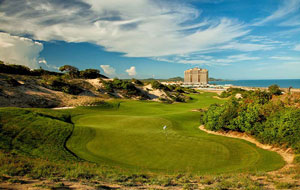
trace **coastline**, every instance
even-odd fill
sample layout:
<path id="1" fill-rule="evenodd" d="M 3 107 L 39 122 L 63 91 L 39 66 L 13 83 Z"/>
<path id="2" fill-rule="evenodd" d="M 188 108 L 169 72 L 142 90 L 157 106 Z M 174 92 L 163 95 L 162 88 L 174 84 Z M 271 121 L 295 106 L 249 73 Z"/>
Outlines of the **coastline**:
<path id="1" fill-rule="evenodd" d="M 257 89 L 264 90 L 268 90 L 268 87 L 253 87 L 243 86 L 233 85 L 229 87 L 236 88 L 240 88 L 248 91 L 249 90 L 259 90 Z M 300 93 L 300 88 L 291 88 L 290 91 L 292 93 Z M 283 92 L 287 93 L 289 92 L 289 88 L 280 88 Z"/>
<path id="2" fill-rule="evenodd" d="M 300 89 L 300 79 L 261 79 L 257 80 L 241 80 L 223 81 L 210 81 L 209 84 L 214 84 L 224 86 L 238 86 L 256 88 L 267 88 L 271 85 L 276 84 L 282 88 L 285 89 L 292 87 L 292 89 Z"/>

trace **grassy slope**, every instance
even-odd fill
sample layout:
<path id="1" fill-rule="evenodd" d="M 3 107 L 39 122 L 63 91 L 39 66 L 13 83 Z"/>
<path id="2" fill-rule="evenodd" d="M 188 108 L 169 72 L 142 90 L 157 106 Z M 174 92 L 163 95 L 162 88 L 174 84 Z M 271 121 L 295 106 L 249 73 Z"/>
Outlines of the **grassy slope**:
<path id="1" fill-rule="evenodd" d="M 199 95 L 193 95 L 194 100 L 188 103 L 169 104 L 165 104 L 153 102 L 131 101 L 123 101 L 119 109 L 98 108 L 79 108 L 73 111 L 75 114 L 82 113 L 72 118 L 75 125 L 75 129 L 71 138 L 66 145 L 81 158 L 98 163 L 103 163 L 133 170 L 138 171 L 142 169 L 150 171 L 168 173 L 178 172 L 207 173 L 215 173 L 245 171 L 267 171 L 279 168 L 284 164 L 281 158 L 278 154 L 260 149 L 249 143 L 242 140 L 234 139 L 206 134 L 198 129 L 199 123 L 199 112 L 191 112 L 192 109 L 206 107 L 213 103 L 220 102 L 219 100 L 212 98 L 213 94 L 207 93 Z M 163 125 L 167 125 L 167 132 L 162 130 Z"/>
<path id="2" fill-rule="evenodd" d="M 42 158 L 52 160 L 73 160 L 78 159 L 74 155 L 65 148 L 65 141 L 71 134 L 74 126 L 70 123 L 70 115 L 52 110 L 38 109 L 5 108 L 0 108 L 0 150 L 17 154 L 38 158 Z"/>

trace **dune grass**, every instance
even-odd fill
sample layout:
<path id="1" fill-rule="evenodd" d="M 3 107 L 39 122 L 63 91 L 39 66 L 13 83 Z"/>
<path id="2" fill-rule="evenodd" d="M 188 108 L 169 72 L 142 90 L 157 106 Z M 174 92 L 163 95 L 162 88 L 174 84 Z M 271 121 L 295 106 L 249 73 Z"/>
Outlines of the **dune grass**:
<path id="1" fill-rule="evenodd" d="M 193 112 L 192 109 L 204 108 L 213 103 L 219 103 L 223 100 L 214 99 L 212 93 L 205 93 L 198 95 L 190 95 L 194 99 L 187 103 L 166 104 L 154 102 L 126 100 L 121 102 L 114 101 L 115 106 L 81 107 L 71 111 L 72 116 L 72 121 L 75 125 L 73 133 L 66 146 L 82 159 L 111 166 L 115 166 L 133 171 L 148 171 L 158 173 L 176 173 L 213 174 L 231 172 L 262 171 L 268 171 L 277 169 L 283 166 L 284 162 L 280 156 L 276 153 L 259 149 L 254 145 L 242 140 L 223 137 L 207 134 L 198 129 L 200 116 L 200 112 Z M 167 130 L 162 129 L 166 124 Z"/>

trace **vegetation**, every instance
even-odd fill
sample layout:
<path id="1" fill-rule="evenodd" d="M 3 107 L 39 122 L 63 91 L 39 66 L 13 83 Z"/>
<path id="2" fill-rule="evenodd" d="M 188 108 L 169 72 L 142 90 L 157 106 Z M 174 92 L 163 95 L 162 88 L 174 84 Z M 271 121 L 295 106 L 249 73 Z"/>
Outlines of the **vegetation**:
<path id="1" fill-rule="evenodd" d="M 124 91 L 127 96 L 129 97 L 136 96 L 140 96 L 144 99 L 148 99 L 147 95 L 144 93 L 139 89 L 131 82 L 126 80 L 121 80 L 117 78 L 116 78 L 112 81 L 104 81 L 103 79 L 102 83 L 107 91 L 112 93 L 116 91 L 114 90 L 119 90 Z"/>
<path id="2" fill-rule="evenodd" d="M 281 95 L 282 93 L 282 92 L 279 87 L 279 86 L 275 84 L 273 85 L 272 85 L 268 87 L 268 91 L 273 95 Z"/>
<path id="3" fill-rule="evenodd" d="M 70 115 L 49 110 L 38 110 L 40 109 L 33 110 L 17 108 L 0 108 L 0 149 L 5 152 L 10 152 L 15 154 L 19 154 L 32 157 L 41 158 L 52 160 L 75 160 L 78 158 L 65 148 L 65 142 L 71 134 L 73 129 L 73 126 Z"/>
<path id="4" fill-rule="evenodd" d="M 31 69 L 27 67 L 22 65 L 6 64 L 4 64 L 1 60 L 0 63 L 0 73 L 14 74 L 23 75 L 37 76 L 46 75 L 62 75 L 59 73 L 53 72 L 45 70 L 40 68 L 40 69 L 31 70 Z"/>
<path id="5" fill-rule="evenodd" d="M 135 172 L 144 171 L 159 173 L 168 173 L 172 174 L 180 172 L 186 172 L 199 174 L 210 173 L 220 173 L 246 171 L 268 171 L 281 167 L 283 162 L 278 154 L 260 149 L 254 145 L 241 140 L 221 137 L 210 135 L 198 129 L 199 123 L 199 112 L 191 112 L 194 108 L 204 107 L 217 102 L 223 101 L 213 98 L 213 94 L 208 93 L 200 94 L 190 95 L 193 99 L 188 103 L 182 104 L 163 104 L 156 102 L 150 102 L 123 100 L 119 107 L 110 108 L 92 107 L 79 108 L 71 111 L 79 115 L 71 118 L 75 125 L 75 129 L 70 139 L 67 143 L 67 147 L 82 159 L 97 163 L 101 163 Z M 166 130 L 161 129 L 166 125 Z"/>
<path id="6" fill-rule="evenodd" d="M 85 69 L 87 70 L 80 71 L 80 78 L 90 79 L 94 79 L 99 78 L 101 77 L 100 72 L 99 70 L 95 69 Z"/>
<path id="7" fill-rule="evenodd" d="M 151 85 L 153 89 L 158 89 L 166 91 L 170 91 L 170 87 L 169 89 L 168 86 L 162 84 L 158 81 L 154 80 L 156 81 L 151 82 Z"/>
<path id="8" fill-rule="evenodd" d="M 80 73 L 78 69 L 78 68 L 75 67 L 70 65 L 65 65 L 63 66 L 62 66 L 58 69 L 62 72 L 67 72 L 68 75 L 73 78 L 78 78 Z"/>
<path id="9" fill-rule="evenodd" d="M 135 84 L 141 86 L 143 86 L 145 84 L 141 81 L 133 78 L 131 81 Z"/>
<path id="10" fill-rule="evenodd" d="M 300 110 L 296 108 L 286 105 L 279 100 L 277 101 L 272 101 L 272 94 L 276 94 L 279 92 L 277 86 L 271 86 L 271 88 L 276 90 L 268 92 L 262 91 L 250 91 L 242 92 L 243 99 L 237 99 L 233 98 L 222 105 L 220 104 L 214 104 L 210 106 L 208 110 L 204 112 L 202 119 L 203 124 L 209 129 L 214 131 L 221 130 L 233 130 L 247 133 L 253 135 L 263 143 L 273 144 L 281 146 L 292 147 L 296 152 L 300 152 L 300 135 L 294 135 L 296 134 L 300 134 L 299 120 L 300 122 Z M 229 92 L 233 92 L 236 90 L 232 90 Z"/>
<path id="11" fill-rule="evenodd" d="M 45 87 L 53 90 L 60 91 L 70 94 L 77 95 L 84 91 L 84 90 L 76 85 L 74 85 L 68 82 L 61 77 L 59 76 L 47 75 L 43 75 L 42 79 L 40 83 Z"/>
<path id="12" fill-rule="evenodd" d="M 231 96 L 234 96 L 239 93 L 242 94 L 246 93 L 246 90 L 239 88 L 233 88 L 231 87 L 225 91 L 224 91 L 218 96 L 221 98 L 227 98 Z"/>
<path id="13" fill-rule="evenodd" d="M 210 135 L 198 129 L 200 112 L 190 112 L 196 108 L 205 108 L 212 104 L 226 102 L 213 98 L 213 93 L 191 94 L 192 100 L 184 104 L 163 104 L 156 102 L 133 101 L 129 100 L 105 102 L 97 106 L 89 107 L 80 107 L 70 110 L 0 108 L 0 181 L 8 181 L 12 183 L 25 183 L 22 178 L 10 177 L 11 176 L 24 176 L 41 180 L 46 179 L 55 182 L 53 186 L 35 185 L 41 188 L 54 188 L 63 187 L 62 178 L 72 181 L 84 180 L 80 183 L 90 184 L 96 188 L 105 188 L 98 183 L 119 184 L 123 187 L 136 188 L 143 186 L 147 188 L 152 185 L 155 190 L 155 185 L 172 188 L 195 189 L 199 188 L 212 189 L 261 189 L 265 186 L 264 182 L 253 179 L 253 175 L 261 175 L 261 173 L 252 174 L 252 172 L 273 170 L 281 167 L 284 163 L 279 155 L 258 148 L 254 145 L 241 140 Z M 296 183 L 288 182 L 274 183 L 268 177 L 268 183 L 272 183 L 278 188 L 299 187 Z M 165 125 L 167 126 L 166 132 L 161 128 Z M 300 169 L 293 169 L 296 175 Z"/>
<path id="14" fill-rule="evenodd" d="M 50 75 L 53 76 L 60 76 L 64 75 L 64 74 L 56 72 L 45 70 L 41 68 L 39 69 L 33 69 L 33 70 L 28 67 L 21 65 L 10 64 L 6 64 L 5 65 L 3 61 L 0 61 L 0 73 L 13 74 L 23 75 L 36 76 Z M 105 76 L 100 74 L 100 71 L 96 69 L 87 69 L 80 71 L 76 67 L 69 65 L 65 65 L 61 67 L 58 69 L 62 72 L 66 72 L 65 76 L 72 78 L 82 78 L 87 79 L 104 78 L 108 78 Z"/>

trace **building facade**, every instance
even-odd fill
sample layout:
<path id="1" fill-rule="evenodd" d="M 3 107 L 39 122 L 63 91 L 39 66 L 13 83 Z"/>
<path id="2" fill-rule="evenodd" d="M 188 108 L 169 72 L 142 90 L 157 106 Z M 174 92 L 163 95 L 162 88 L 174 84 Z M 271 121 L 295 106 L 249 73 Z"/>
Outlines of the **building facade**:
<path id="1" fill-rule="evenodd" d="M 203 85 L 208 84 L 208 71 L 207 69 L 203 69 L 199 68 L 195 67 L 197 68 L 190 69 L 185 71 L 184 74 L 184 84 L 193 85 Z"/>

